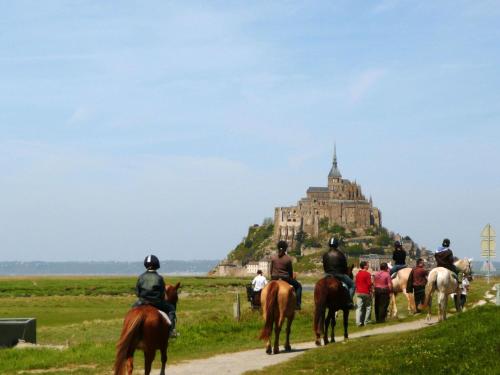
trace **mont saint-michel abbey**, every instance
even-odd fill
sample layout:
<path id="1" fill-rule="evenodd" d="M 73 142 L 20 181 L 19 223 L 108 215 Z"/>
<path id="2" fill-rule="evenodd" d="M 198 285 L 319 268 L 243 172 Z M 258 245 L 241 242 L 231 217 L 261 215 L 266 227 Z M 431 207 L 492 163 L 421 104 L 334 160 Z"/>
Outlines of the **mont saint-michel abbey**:
<path id="1" fill-rule="evenodd" d="M 311 236 L 317 236 L 319 232 L 319 226 L 321 218 L 327 218 L 330 225 L 338 224 L 351 229 L 364 229 L 381 226 L 381 214 L 378 208 L 373 206 L 372 199 L 368 201 L 361 192 L 361 187 L 356 183 L 342 178 L 337 162 L 336 148 L 334 150 L 333 163 L 328 176 L 328 187 L 309 187 L 306 192 L 307 196 L 299 201 L 296 206 L 275 208 L 275 239 L 293 242 L 297 233 L 301 230 Z"/>

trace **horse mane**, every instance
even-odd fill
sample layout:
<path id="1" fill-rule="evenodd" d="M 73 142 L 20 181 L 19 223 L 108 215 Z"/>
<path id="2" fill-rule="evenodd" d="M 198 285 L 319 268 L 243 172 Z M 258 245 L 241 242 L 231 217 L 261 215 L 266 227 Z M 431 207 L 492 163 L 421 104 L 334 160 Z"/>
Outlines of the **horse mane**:
<path id="1" fill-rule="evenodd" d="M 175 286 L 170 285 L 166 285 L 165 290 L 165 296 L 167 301 L 175 305 L 178 301 L 178 289 L 180 288 L 181 284 L 180 282 L 177 282 Z"/>
<path id="2" fill-rule="evenodd" d="M 144 322 L 146 315 L 142 309 L 138 308 L 132 310 L 134 315 L 131 317 L 127 317 L 123 327 L 121 335 L 116 347 L 117 352 L 114 367 L 114 375 L 122 375 L 125 369 L 126 359 L 128 355 L 128 351 L 131 344 L 137 337 L 137 333 L 140 332 L 140 329 Z"/>
<path id="3" fill-rule="evenodd" d="M 265 314 L 265 324 L 261 332 L 260 339 L 266 340 L 270 337 L 272 329 L 274 319 L 274 312 L 277 302 L 277 297 L 279 286 L 278 282 L 271 282 L 267 287 L 266 293 Z"/>

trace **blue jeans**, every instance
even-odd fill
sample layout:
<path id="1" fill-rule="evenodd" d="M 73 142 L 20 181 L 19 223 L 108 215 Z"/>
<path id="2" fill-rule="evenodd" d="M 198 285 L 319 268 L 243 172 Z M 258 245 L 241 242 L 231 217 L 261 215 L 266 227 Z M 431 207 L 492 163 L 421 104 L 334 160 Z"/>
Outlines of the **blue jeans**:
<path id="1" fill-rule="evenodd" d="M 407 267 L 406 264 L 400 265 L 397 264 L 395 265 L 391 268 L 390 273 L 391 276 L 395 273 L 402 269 Z"/>

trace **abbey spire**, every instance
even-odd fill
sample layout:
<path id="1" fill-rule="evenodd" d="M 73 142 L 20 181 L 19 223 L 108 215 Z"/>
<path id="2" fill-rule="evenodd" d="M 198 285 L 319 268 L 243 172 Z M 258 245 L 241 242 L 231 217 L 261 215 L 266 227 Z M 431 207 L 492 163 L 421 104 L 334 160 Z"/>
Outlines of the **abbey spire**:
<path id="1" fill-rule="evenodd" d="M 333 161 L 331 169 L 328 176 L 329 178 L 333 178 L 340 179 L 342 176 L 338 168 L 336 150 L 336 144 L 334 144 L 334 150 Z"/>

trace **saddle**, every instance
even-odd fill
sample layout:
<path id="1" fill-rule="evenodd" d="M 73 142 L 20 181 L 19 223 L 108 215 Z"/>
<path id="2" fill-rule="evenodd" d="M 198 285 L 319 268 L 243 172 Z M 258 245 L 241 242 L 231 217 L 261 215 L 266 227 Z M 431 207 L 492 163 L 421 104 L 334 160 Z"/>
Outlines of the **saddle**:
<path id="1" fill-rule="evenodd" d="M 137 300 L 132 306 L 132 307 L 149 306 L 154 307 L 158 312 L 165 320 L 169 326 L 172 326 L 172 322 L 166 313 L 158 308 L 153 304 L 147 301 Z"/>
<path id="2" fill-rule="evenodd" d="M 391 275 L 391 279 L 395 279 L 397 276 L 398 272 L 406 268 L 412 268 L 408 266 L 406 266 L 404 267 L 399 269 Z"/>

